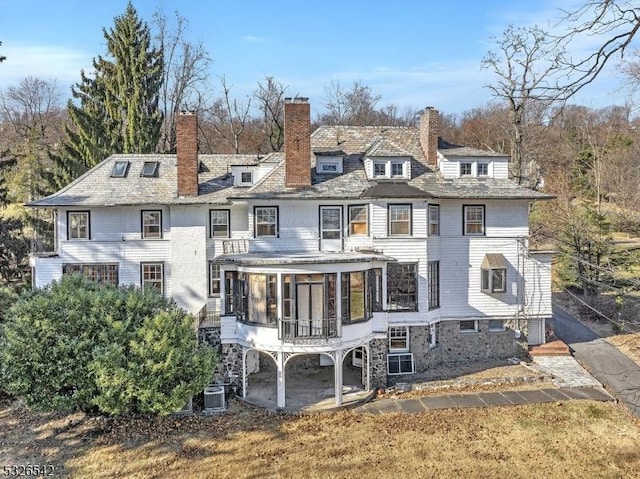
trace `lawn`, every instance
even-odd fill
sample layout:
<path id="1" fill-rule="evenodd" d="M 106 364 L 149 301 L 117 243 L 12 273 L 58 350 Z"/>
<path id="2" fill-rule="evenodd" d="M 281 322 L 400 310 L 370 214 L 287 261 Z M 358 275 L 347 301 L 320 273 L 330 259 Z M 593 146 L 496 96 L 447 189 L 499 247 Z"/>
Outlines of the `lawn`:
<path id="1" fill-rule="evenodd" d="M 151 419 L 139 418 L 117 419 L 92 418 L 81 414 L 70 415 L 34 414 L 13 403 L 0 406 L 0 464 L 54 464 L 56 477 L 99 478 L 153 478 L 176 477 L 203 478 L 287 478 L 376 477 L 380 478 L 449 477 L 569 478 L 574 477 L 638 477 L 640 469 L 640 423 L 614 404 L 585 401 L 498 408 L 435 411 L 415 415 L 393 414 L 374 416 L 345 411 L 331 414 L 301 415 L 273 415 L 232 400 L 230 411 L 220 416 Z"/>

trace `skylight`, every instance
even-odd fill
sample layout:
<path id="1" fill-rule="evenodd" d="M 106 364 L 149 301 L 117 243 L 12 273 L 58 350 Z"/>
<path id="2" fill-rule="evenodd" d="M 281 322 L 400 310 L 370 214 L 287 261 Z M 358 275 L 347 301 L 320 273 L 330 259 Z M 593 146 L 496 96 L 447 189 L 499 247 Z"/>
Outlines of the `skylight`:
<path id="1" fill-rule="evenodd" d="M 126 177 L 128 170 L 129 162 L 127 161 L 116 161 L 113 168 L 111 173 L 111 177 L 115 177 L 119 178 Z"/>
<path id="2" fill-rule="evenodd" d="M 157 161 L 145 161 L 140 175 L 142 177 L 156 177 L 159 164 L 159 162 Z"/>

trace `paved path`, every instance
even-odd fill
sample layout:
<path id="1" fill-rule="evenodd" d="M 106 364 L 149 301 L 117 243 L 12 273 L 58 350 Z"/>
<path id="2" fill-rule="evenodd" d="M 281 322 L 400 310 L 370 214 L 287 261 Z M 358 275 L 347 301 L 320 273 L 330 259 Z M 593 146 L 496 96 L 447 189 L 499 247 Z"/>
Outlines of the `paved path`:
<path id="1" fill-rule="evenodd" d="M 601 383 L 597 380 L 583 368 L 573 356 L 534 356 L 532 366 L 535 365 L 537 369 L 551 376 L 555 385 L 559 387 L 602 387 Z"/>
<path id="2" fill-rule="evenodd" d="M 586 399 L 600 401 L 613 401 L 612 397 L 601 388 L 571 388 L 543 389 L 520 391 L 488 392 L 469 394 L 461 394 L 438 396 L 427 396 L 409 399 L 393 398 L 382 399 L 367 403 L 354 409 L 358 413 L 378 414 L 398 412 L 407 413 L 419 413 L 428 410 L 455 408 L 469 408 L 546 403 L 579 399 Z"/>
<path id="3" fill-rule="evenodd" d="M 574 352 L 574 356 L 583 364 L 596 379 L 609 388 L 629 409 L 636 417 L 640 417 L 640 366 L 615 347 L 607 342 L 559 307 L 554 305 L 552 322 L 555 334 L 560 339 L 567 343 Z"/>

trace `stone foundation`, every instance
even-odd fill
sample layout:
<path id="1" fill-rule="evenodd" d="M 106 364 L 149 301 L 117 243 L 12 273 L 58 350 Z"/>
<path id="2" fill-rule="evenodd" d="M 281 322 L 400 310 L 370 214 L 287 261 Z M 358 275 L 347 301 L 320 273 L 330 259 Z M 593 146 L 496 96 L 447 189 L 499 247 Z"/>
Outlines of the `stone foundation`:
<path id="1" fill-rule="evenodd" d="M 241 345 L 237 344 L 222 344 L 222 350 L 219 362 L 222 374 L 216 378 L 216 381 L 222 383 L 231 383 L 231 386 L 236 388 L 237 394 L 242 394 L 242 372 L 243 358 L 242 360 L 243 349 Z"/>
<path id="2" fill-rule="evenodd" d="M 371 381 L 370 386 L 372 389 L 380 387 L 387 387 L 387 363 L 386 358 L 388 341 L 385 339 L 374 339 L 369 342 L 369 349 L 371 369 Z"/>
<path id="3" fill-rule="evenodd" d="M 514 331 L 508 328 L 503 331 L 489 331 L 488 324 L 490 320 L 478 320 L 478 332 L 460 332 L 459 321 L 444 321 L 440 323 L 440 348 L 442 348 L 442 361 L 451 363 L 506 359 L 517 354 L 517 348 Z"/>

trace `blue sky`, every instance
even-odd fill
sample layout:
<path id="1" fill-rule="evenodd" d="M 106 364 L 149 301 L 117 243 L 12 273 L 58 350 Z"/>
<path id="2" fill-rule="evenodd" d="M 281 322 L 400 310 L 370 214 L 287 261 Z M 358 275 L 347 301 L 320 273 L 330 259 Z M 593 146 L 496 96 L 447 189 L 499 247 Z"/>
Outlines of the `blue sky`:
<path id="1" fill-rule="evenodd" d="M 360 80 L 382 96 L 381 104 L 393 103 L 403 108 L 433 106 L 446 113 L 456 113 L 487 104 L 491 99 L 490 91 L 483 86 L 491 81 L 490 73 L 480 69 L 481 59 L 492 46 L 491 35 L 500 35 L 508 24 L 545 26 L 557 13 L 557 7 L 569 8 L 573 0 L 451 0 L 447 1 L 413 0 L 378 1 L 352 0 L 296 1 L 278 0 L 209 1 L 203 0 L 138 0 L 133 3 L 142 19 L 151 23 L 152 14 L 160 7 L 168 14 L 176 10 L 189 21 L 188 39 L 203 42 L 212 59 L 211 86 L 214 95 L 221 94 L 217 76 L 224 75 L 232 88 L 232 95 L 241 98 L 250 93 L 267 74 L 288 86 L 288 93 L 311 97 L 312 109 L 319 110 L 324 100 L 326 87 L 334 80 L 347 87 Z M 80 68 L 90 70 L 92 57 L 106 53 L 102 27 L 113 27 L 113 18 L 125 11 L 127 0 L 92 1 L 68 0 L 0 0 L 0 53 L 9 57 L 0 67 L 0 89 L 15 84 L 28 75 L 48 80 L 57 79 L 65 99 L 69 96 L 69 86 L 80 79 Z M 597 107 L 624 101 L 615 89 L 615 70 L 611 68 L 575 100 L 581 104 Z"/>

